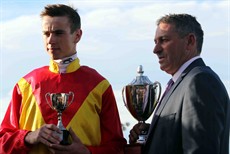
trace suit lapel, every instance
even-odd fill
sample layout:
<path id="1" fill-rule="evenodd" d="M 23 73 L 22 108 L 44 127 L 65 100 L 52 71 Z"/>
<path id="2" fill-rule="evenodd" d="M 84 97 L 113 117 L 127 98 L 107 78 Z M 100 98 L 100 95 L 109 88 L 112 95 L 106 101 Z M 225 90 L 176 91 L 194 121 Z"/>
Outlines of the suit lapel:
<path id="1" fill-rule="evenodd" d="M 172 86 L 171 88 L 161 101 L 157 110 L 156 111 L 155 115 L 153 117 L 150 128 L 149 130 L 151 131 L 155 125 L 155 124 L 159 117 L 163 109 L 166 104 L 166 103 L 174 90 L 182 79 L 183 78 L 179 78 Z"/>

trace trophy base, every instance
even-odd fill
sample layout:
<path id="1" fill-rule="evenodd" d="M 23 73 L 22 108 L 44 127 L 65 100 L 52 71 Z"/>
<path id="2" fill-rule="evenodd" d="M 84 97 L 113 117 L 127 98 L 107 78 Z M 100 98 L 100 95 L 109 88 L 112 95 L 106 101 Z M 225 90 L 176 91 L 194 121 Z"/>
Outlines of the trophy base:
<path id="1" fill-rule="evenodd" d="M 68 142 L 69 132 L 68 130 L 62 130 L 62 136 L 63 138 L 61 142 L 59 143 L 62 145 L 70 145 L 69 140 Z"/>

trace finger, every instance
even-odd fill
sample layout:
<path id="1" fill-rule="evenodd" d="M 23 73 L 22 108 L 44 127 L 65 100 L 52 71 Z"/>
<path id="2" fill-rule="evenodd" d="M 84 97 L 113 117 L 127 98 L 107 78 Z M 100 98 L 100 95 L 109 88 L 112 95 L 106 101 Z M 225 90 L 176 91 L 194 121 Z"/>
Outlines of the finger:
<path id="1" fill-rule="evenodd" d="M 141 133 L 140 126 L 142 124 L 139 123 L 135 125 L 134 125 L 130 132 L 131 133 L 135 135 L 136 134 L 140 134 Z"/>
<path id="2" fill-rule="evenodd" d="M 130 134 L 129 136 L 129 142 L 130 144 L 134 144 L 136 141 Z"/>
<path id="3" fill-rule="evenodd" d="M 46 124 L 46 128 L 48 128 L 50 130 L 55 131 L 61 133 L 61 131 L 56 125 L 52 124 Z"/>
<path id="4" fill-rule="evenodd" d="M 48 140 L 52 143 L 59 144 L 61 141 L 61 136 L 63 135 L 55 131 L 52 131 L 51 134 L 48 135 Z"/>
<path id="5" fill-rule="evenodd" d="M 142 130 L 147 131 L 149 128 L 150 124 L 142 123 L 139 125 L 139 130 Z"/>
<path id="6" fill-rule="evenodd" d="M 46 143 L 47 140 L 49 142 L 49 146 L 51 142 L 52 143 L 59 144 L 61 140 L 59 135 L 61 135 L 57 132 L 53 130 L 55 129 L 49 129 L 53 126 L 47 125 L 45 126 L 42 128 L 41 127 L 40 134 L 42 135 L 40 135 L 42 139 L 46 140 L 46 142 L 45 140 L 46 145 L 47 145 L 47 141 Z"/>
<path id="7" fill-rule="evenodd" d="M 48 147 L 50 147 L 52 144 L 50 141 L 44 138 L 41 138 L 40 141 L 42 143 Z"/>
<path id="8" fill-rule="evenodd" d="M 129 143 L 135 143 L 139 137 L 137 133 L 132 129 L 130 132 L 129 137 Z"/>
<path id="9" fill-rule="evenodd" d="M 138 133 L 133 129 L 131 130 L 130 131 L 130 136 L 133 138 L 137 138 L 139 134 L 140 133 Z"/>

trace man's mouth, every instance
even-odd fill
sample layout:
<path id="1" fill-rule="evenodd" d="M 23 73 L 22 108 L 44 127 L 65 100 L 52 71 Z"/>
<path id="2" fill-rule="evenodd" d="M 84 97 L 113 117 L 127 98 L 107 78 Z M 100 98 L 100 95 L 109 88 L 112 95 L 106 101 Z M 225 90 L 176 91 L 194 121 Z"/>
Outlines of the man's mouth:
<path id="1" fill-rule="evenodd" d="M 58 48 L 48 48 L 49 51 L 54 51 L 58 50 Z"/>
<path id="2" fill-rule="evenodd" d="M 160 63 L 164 61 L 165 57 L 163 56 L 158 56 L 159 62 Z"/>

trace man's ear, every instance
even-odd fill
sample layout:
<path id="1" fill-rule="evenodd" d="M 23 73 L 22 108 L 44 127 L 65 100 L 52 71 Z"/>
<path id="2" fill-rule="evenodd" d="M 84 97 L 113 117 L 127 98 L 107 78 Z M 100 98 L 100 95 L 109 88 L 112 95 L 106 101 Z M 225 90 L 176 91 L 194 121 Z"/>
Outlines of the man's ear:
<path id="1" fill-rule="evenodd" d="M 195 47 L 196 49 L 196 36 L 192 33 L 191 33 L 187 35 L 187 50 L 189 50 L 189 51 Z"/>
<path id="2" fill-rule="evenodd" d="M 191 33 L 192 34 L 188 34 L 188 39 L 187 37 L 188 42 L 187 40 L 188 45 L 192 45 L 192 46 L 196 44 L 196 36 L 195 35 Z"/>
<path id="3" fill-rule="evenodd" d="M 74 33 L 75 33 L 75 36 L 74 43 L 78 43 L 80 41 L 82 34 L 82 30 L 81 29 L 77 29 Z"/>

